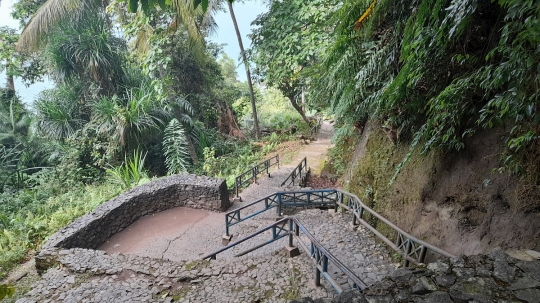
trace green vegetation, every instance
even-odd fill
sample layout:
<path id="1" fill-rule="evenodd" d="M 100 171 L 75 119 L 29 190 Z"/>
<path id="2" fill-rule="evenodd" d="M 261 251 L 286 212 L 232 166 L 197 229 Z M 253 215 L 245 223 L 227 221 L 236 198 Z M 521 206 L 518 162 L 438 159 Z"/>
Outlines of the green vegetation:
<path id="1" fill-rule="evenodd" d="M 67 6 L 56 0 L 43 1 L 21 0 L 14 6 L 13 16 L 19 19 L 23 31 L 20 37 L 14 29 L 0 28 L 0 70 L 6 71 L 8 85 L 0 91 L 0 279 L 5 277 L 13 267 L 29 258 L 51 234 L 125 190 L 163 176 L 180 173 L 193 173 L 226 178 L 230 187 L 235 175 L 260 161 L 281 142 L 290 136 L 274 134 L 255 145 L 257 129 L 251 105 L 249 84 L 237 81 L 234 62 L 222 52 L 221 46 L 204 43 L 214 24 L 202 11 L 181 10 L 181 2 L 145 13 L 130 13 L 126 1 L 111 1 L 107 7 L 100 1 L 73 1 Z M 269 87 L 255 87 L 265 128 L 285 133 L 293 123 L 300 129 L 307 129 L 300 115 L 287 103 L 279 92 Z M 32 105 L 22 103 L 13 84 L 13 77 L 19 77 L 29 84 L 45 76 L 45 70 L 55 84 L 55 88 L 42 92 Z M 120 37 L 115 31 L 119 28 L 124 32 Z"/>
<path id="2" fill-rule="evenodd" d="M 226 3 L 206 1 L 111 1 L 106 8 L 103 1 L 71 1 L 67 6 L 58 1 L 18 0 L 13 14 L 25 29 L 19 37 L 13 29 L 0 28 L 0 69 L 7 71 L 7 87 L 0 89 L 0 263 L 2 276 L 57 229 L 125 189 L 155 177 L 188 172 L 224 177 L 231 188 L 235 175 L 261 160 L 282 141 L 289 138 L 287 132 L 295 124 L 301 132 L 309 129 L 310 118 L 305 113 L 327 111 L 336 118 L 335 148 L 331 154 L 336 170 L 343 172 L 350 163 L 349 158 L 367 121 L 372 120 L 398 148 L 382 148 L 373 160 L 386 173 L 367 176 L 378 184 L 388 184 L 406 171 L 413 153 L 427 154 L 433 150 L 463 150 L 467 139 L 482 129 L 500 128 L 506 148 L 499 169 L 522 175 L 534 188 L 540 185 L 540 162 L 536 161 L 540 144 L 539 92 L 540 80 L 540 7 L 532 0 L 443 0 L 401 1 L 379 0 L 343 1 L 309 0 L 273 1 L 268 12 L 256 18 L 252 49 L 243 52 L 256 65 L 255 76 L 264 86 L 255 87 L 237 80 L 233 61 L 223 54 L 220 46 L 204 42 L 214 25 L 210 15 Z M 30 109 L 19 100 L 12 77 L 20 77 L 29 84 L 42 77 L 46 70 L 57 86 L 41 94 Z M 275 132 L 254 146 L 253 142 L 259 138 L 258 119 L 266 130 Z M 388 157 L 399 153 L 402 163 L 387 162 Z M 376 193 L 365 187 L 367 198 L 376 201 Z M 114 32 L 120 27 L 121 37 Z"/>
<path id="3" fill-rule="evenodd" d="M 259 17 L 256 24 L 261 26 L 253 33 L 254 45 L 251 51 L 261 77 L 284 92 L 291 91 L 297 96 L 301 87 L 312 107 L 328 108 L 336 116 L 336 147 L 349 146 L 356 130 L 361 130 L 368 119 L 377 121 L 384 129 L 391 141 L 409 145 L 410 151 L 396 170 L 398 174 L 416 148 L 424 154 L 434 148 L 448 151 L 464 149 L 466 139 L 479 130 L 497 127 L 507 129 L 504 134 L 507 150 L 501 157 L 500 171 L 506 170 L 523 175 L 536 185 L 540 180 L 540 166 L 530 160 L 536 157 L 540 140 L 539 98 L 538 89 L 539 83 L 540 7 L 530 0 L 432 0 L 399 2 L 383 0 L 344 1 L 337 3 L 313 0 L 273 2 L 268 13 Z"/>

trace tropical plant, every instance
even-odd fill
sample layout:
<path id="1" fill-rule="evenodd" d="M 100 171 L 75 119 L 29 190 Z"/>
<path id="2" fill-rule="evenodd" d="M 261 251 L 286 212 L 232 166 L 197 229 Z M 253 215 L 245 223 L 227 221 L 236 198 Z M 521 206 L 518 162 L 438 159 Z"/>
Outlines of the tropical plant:
<path id="1" fill-rule="evenodd" d="M 106 171 L 111 181 L 121 186 L 125 190 L 137 185 L 141 185 L 150 181 L 148 175 L 144 169 L 144 164 L 146 157 L 146 152 L 144 155 L 137 149 L 133 151 L 132 156 L 128 158 L 127 154 L 125 155 L 124 162 L 119 166 L 110 168 Z"/>
<path id="2" fill-rule="evenodd" d="M 177 119 L 172 119 L 165 129 L 163 143 L 164 154 L 166 158 L 165 163 L 167 167 L 169 175 L 182 173 L 187 171 L 189 153 L 188 146 L 187 137 L 180 123 Z"/>
<path id="3" fill-rule="evenodd" d="M 71 20 L 60 22 L 57 27 L 50 30 L 47 36 L 47 43 L 44 49 L 45 58 L 52 72 L 52 77 L 59 83 L 75 78 L 88 85 L 92 84 L 97 87 L 99 95 L 110 95 L 116 93 L 124 78 L 122 66 L 122 53 L 124 49 L 124 45 L 121 39 L 113 36 L 110 23 L 100 11 L 89 11 L 82 15 L 78 23 Z"/>
<path id="4" fill-rule="evenodd" d="M 104 134 L 109 136 L 113 142 L 118 142 L 120 145 L 128 150 L 140 143 L 143 137 L 160 128 L 164 123 L 165 119 L 171 116 L 170 112 L 163 108 L 160 104 L 155 102 L 155 93 L 152 86 L 147 82 L 143 82 L 139 88 L 132 88 L 127 90 L 125 99 L 117 96 L 109 97 L 103 97 L 91 104 L 92 112 L 92 117 L 88 127 L 95 129 L 98 134 Z"/>
<path id="5" fill-rule="evenodd" d="M 40 95 L 35 103 L 36 112 L 36 122 L 38 131 L 44 135 L 50 138 L 61 140 L 68 138 L 74 135 L 76 131 L 82 128 L 89 119 L 79 101 L 79 90 L 76 86 L 67 84 L 61 84 L 55 89 L 43 91 Z"/>

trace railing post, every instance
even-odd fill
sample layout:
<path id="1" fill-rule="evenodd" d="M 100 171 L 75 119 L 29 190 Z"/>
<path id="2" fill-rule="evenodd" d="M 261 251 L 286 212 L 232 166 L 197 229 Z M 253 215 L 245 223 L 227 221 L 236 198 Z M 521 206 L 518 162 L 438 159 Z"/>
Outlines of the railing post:
<path id="1" fill-rule="evenodd" d="M 226 225 L 225 223 L 226 229 L 226 236 L 230 236 L 229 231 L 229 224 L 227 214 L 225 217 Z"/>
<path id="2" fill-rule="evenodd" d="M 272 240 L 275 240 L 277 238 L 276 225 L 273 225 L 272 228 Z"/>
<path id="3" fill-rule="evenodd" d="M 293 240 L 294 236 L 293 232 L 294 232 L 293 220 L 291 220 L 293 219 L 289 220 L 289 247 L 293 247 Z"/>
<path id="4" fill-rule="evenodd" d="M 315 269 L 315 285 L 317 286 L 321 286 L 320 280 L 321 278 L 321 272 L 318 267 L 320 259 L 320 255 L 318 251 L 315 255 L 316 264 Z M 315 250 L 314 245 L 312 242 L 312 250 Z M 316 249 L 318 250 L 318 248 Z"/>
<path id="5" fill-rule="evenodd" d="M 295 227 L 295 234 L 298 238 L 299 234 L 299 228 L 298 224 L 294 223 Z"/>
<path id="6" fill-rule="evenodd" d="M 323 255 L 322 266 L 322 272 L 325 273 L 328 271 L 328 257 L 325 255 Z"/>
<path id="7" fill-rule="evenodd" d="M 239 177 L 237 177 L 235 181 L 235 187 L 236 197 L 240 196 L 239 195 Z"/>
<path id="8" fill-rule="evenodd" d="M 277 160 L 277 164 L 278 168 L 278 170 L 280 165 L 279 160 L 279 155 L 280 154 L 276 155 Z"/>
<path id="9" fill-rule="evenodd" d="M 257 171 L 256 173 L 257 168 L 255 166 L 252 170 L 252 176 L 254 180 L 254 183 L 257 184 L 258 184 L 257 181 Z"/>
<path id="10" fill-rule="evenodd" d="M 407 244 L 405 254 L 404 267 L 408 267 L 409 265 L 409 260 L 407 258 L 409 255 L 412 249 L 412 241 L 409 239 L 407 239 Z"/>
<path id="11" fill-rule="evenodd" d="M 279 218 L 281 215 L 281 211 L 282 197 L 281 193 L 279 193 L 277 194 L 278 198 L 277 215 Z"/>
<path id="12" fill-rule="evenodd" d="M 420 263 L 424 263 L 425 258 L 427 250 L 426 246 L 423 245 L 421 249 L 420 254 L 418 261 Z"/>

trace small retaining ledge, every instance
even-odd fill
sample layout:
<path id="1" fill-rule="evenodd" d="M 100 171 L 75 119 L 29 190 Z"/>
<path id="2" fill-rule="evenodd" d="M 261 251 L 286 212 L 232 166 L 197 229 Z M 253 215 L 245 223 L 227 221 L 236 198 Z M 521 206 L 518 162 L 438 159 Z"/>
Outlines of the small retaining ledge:
<path id="1" fill-rule="evenodd" d="M 227 209 L 230 205 L 226 183 L 224 179 L 219 179 L 202 176 L 190 175 L 175 175 L 156 180 L 125 192 L 99 206 L 95 210 L 80 217 L 64 228 L 53 234 L 43 246 L 36 256 L 36 268 L 43 270 L 50 266 L 50 254 L 60 248 L 68 249 L 73 248 L 80 248 L 95 249 L 116 233 L 121 231 L 143 216 L 167 210 L 172 208 L 184 206 L 215 211 L 222 211 Z"/>

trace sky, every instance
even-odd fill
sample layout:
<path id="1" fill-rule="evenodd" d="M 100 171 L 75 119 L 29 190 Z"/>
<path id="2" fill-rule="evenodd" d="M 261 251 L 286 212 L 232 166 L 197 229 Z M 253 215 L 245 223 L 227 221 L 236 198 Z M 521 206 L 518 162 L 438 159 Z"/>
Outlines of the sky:
<path id="1" fill-rule="evenodd" d="M 218 13 L 214 17 L 218 27 L 215 34 L 210 37 L 210 40 L 219 44 L 225 44 L 224 51 L 228 56 L 234 59 L 237 63 L 237 70 L 239 81 L 246 81 L 246 75 L 244 67 L 239 60 L 240 51 L 233 23 L 228 11 Z M 250 47 L 251 43 L 247 36 L 251 31 L 251 23 L 258 15 L 267 11 L 267 6 L 260 0 L 254 0 L 243 3 L 235 2 L 233 5 L 239 29 L 243 37 L 243 44 L 246 49 Z M 53 84 L 47 81 L 43 83 L 38 83 L 30 87 L 26 88 L 22 82 L 16 79 L 15 88 L 25 103 L 31 104 L 40 92 L 45 89 L 52 88 Z M 11 17 L 10 12 L 12 7 L 16 0 L 0 0 L 0 26 L 7 26 L 18 29 L 19 23 Z M 5 85 L 5 74 L 0 72 L 0 85 Z"/>

